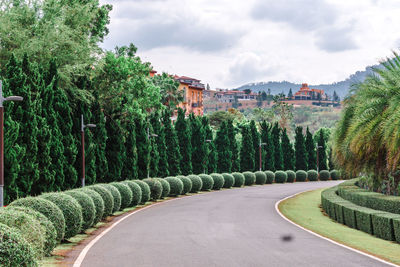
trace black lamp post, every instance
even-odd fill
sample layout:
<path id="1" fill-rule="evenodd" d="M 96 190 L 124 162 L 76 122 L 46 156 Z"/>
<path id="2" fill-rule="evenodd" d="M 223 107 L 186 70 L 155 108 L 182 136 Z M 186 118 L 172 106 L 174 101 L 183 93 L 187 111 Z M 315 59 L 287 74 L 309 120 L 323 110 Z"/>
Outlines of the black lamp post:
<path id="1" fill-rule="evenodd" d="M 82 166 L 81 170 L 82 172 L 81 176 L 82 178 L 82 187 L 86 186 L 85 185 L 85 139 L 84 130 L 86 127 L 90 128 L 94 128 L 97 126 L 94 124 L 84 124 L 83 113 L 81 116 L 81 148 L 82 160 L 81 164 Z"/>

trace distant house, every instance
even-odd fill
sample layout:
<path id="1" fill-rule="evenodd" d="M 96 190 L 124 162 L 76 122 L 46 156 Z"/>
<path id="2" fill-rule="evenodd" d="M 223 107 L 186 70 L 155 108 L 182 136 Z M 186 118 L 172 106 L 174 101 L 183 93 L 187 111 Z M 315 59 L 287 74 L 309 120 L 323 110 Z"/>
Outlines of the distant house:
<path id="1" fill-rule="evenodd" d="M 313 89 L 309 88 L 307 83 L 303 83 L 302 86 L 299 91 L 295 93 L 294 98 L 296 100 L 327 100 L 327 96 L 324 91 L 324 90 L 317 89 Z"/>
<path id="2" fill-rule="evenodd" d="M 186 114 L 193 113 L 196 115 L 203 115 L 204 110 L 203 105 L 203 93 L 205 90 L 205 86 L 198 79 L 192 78 L 185 76 L 178 76 L 176 75 L 172 77 L 179 82 L 178 90 L 182 90 L 184 98 L 183 102 L 179 104 L 179 107 L 186 110 Z"/>

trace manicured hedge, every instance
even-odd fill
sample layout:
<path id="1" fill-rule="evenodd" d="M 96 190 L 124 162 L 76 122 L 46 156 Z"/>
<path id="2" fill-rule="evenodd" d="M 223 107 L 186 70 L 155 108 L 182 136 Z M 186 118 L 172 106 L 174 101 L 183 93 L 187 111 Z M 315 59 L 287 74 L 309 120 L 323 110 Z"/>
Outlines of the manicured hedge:
<path id="1" fill-rule="evenodd" d="M 142 191 L 139 185 L 136 183 L 132 181 L 128 180 L 121 182 L 125 184 L 131 189 L 132 195 L 132 200 L 130 204 L 129 203 L 129 207 L 134 207 L 138 205 L 141 201 L 142 195 Z"/>
<path id="2" fill-rule="evenodd" d="M 184 188 L 184 184 L 183 183 L 179 178 L 175 177 L 168 177 L 164 179 L 166 180 L 165 181 L 169 183 L 170 189 L 170 193 L 169 191 L 170 196 L 177 196 L 181 194 Z"/>
<path id="3" fill-rule="evenodd" d="M 307 176 L 309 181 L 318 181 L 318 172 L 315 170 L 308 170 L 307 172 Z"/>
<path id="4" fill-rule="evenodd" d="M 265 184 L 267 180 L 267 176 L 264 172 L 260 171 L 257 171 L 254 173 L 256 178 L 256 182 L 254 183 L 261 185 Z"/>
<path id="5" fill-rule="evenodd" d="M 234 186 L 235 182 L 235 177 L 234 179 L 233 175 L 227 173 L 223 173 L 222 175 L 224 179 L 224 183 L 223 188 L 232 188 L 230 187 Z"/>
<path id="6" fill-rule="evenodd" d="M 36 256 L 32 246 L 28 243 L 17 229 L 8 226 L 0 223 L 0 266 L 8 267 L 31 266 L 37 266 Z"/>
<path id="7" fill-rule="evenodd" d="M 147 183 L 150 189 L 150 200 L 155 201 L 156 201 L 161 198 L 162 194 L 162 189 L 163 191 L 162 185 L 157 179 L 151 178 L 145 178 L 147 179 L 143 179 L 143 182 Z"/>
<path id="8" fill-rule="evenodd" d="M 98 193 L 102 197 L 104 204 L 104 212 L 102 216 L 102 217 L 104 220 L 107 216 L 112 215 L 113 211 L 114 204 L 114 200 L 112 195 L 109 191 L 99 184 L 97 185 L 93 185 L 86 187 L 85 188 L 85 189 L 89 189 L 94 191 Z"/>
<path id="9" fill-rule="evenodd" d="M 93 222 L 93 226 L 100 222 L 103 216 L 104 212 L 104 203 L 103 199 L 100 194 L 93 190 L 89 189 L 86 186 L 85 188 L 79 189 L 76 190 L 79 191 L 80 191 L 88 195 L 92 200 L 94 204 L 95 208 L 95 216 Z"/>
<path id="10" fill-rule="evenodd" d="M 202 190 L 203 184 L 202 180 L 199 176 L 195 175 L 188 175 L 190 176 L 186 176 L 191 180 L 192 184 L 192 188 L 190 192 L 192 193 L 196 193 L 201 190 Z"/>
<path id="11" fill-rule="evenodd" d="M 121 204 L 121 195 L 116 187 L 112 185 L 108 184 L 98 184 L 110 192 L 113 198 L 113 205 L 112 214 L 120 210 Z"/>
<path id="12" fill-rule="evenodd" d="M 122 182 L 114 182 L 109 184 L 115 187 L 116 187 L 121 196 L 121 201 L 120 210 L 130 207 L 131 201 L 132 203 L 133 193 L 129 186 Z"/>
<path id="13" fill-rule="evenodd" d="M 57 234 L 57 241 L 60 242 L 64 238 L 65 232 L 65 219 L 63 213 L 59 207 L 52 202 L 48 200 L 42 198 L 36 197 L 27 197 L 18 199 L 11 203 L 8 207 L 12 207 L 17 206 L 30 208 L 43 214 L 48 219 L 52 222 L 56 230 Z"/>
<path id="14" fill-rule="evenodd" d="M 246 171 L 248 172 L 243 172 L 242 174 L 244 175 L 245 181 L 245 186 L 249 186 L 254 185 L 256 181 L 256 177 L 254 173 L 252 172 Z"/>
<path id="15" fill-rule="evenodd" d="M 307 179 L 307 172 L 303 170 L 299 170 L 297 171 L 296 172 L 296 182 L 305 182 Z"/>
<path id="16" fill-rule="evenodd" d="M 225 181 L 224 178 L 221 174 L 215 173 L 210 174 L 211 178 L 212 176 L 213 182 L 213 188 L 211 189 L 216 190 L 220 190 L 223 186 Z"/>
<path id="17" fill-rule="evenodd" d="M 242 187 L 245 183 L 245 178 L 243 174 L 238 172 L 236 172 L 232 173 L 233 176 L 235 181 L 234 186 L 235 187 Z"/>
<path id="18" fill-rule="evenodd" d="M 150 188 L 148 184 L 140 180 L 133 180 L 136 184 L 140 186 L 142 194 L 141 199 L 141 200 L 140 204 L 144 204 L 149 201 L 151 197 L 151 193 Z"/>
<path id="19" fill-rule="evenodd" d="M 155 178 L 161 183 L 162 187 L 162 193 L 161 198 L 164 198 L 169 196 L 170 192 L 170 184 L 165 180 L 161 178 Z"/>
<path id="20" fill-rule="evenodd" d="M 325 181 L 329 180 L 330 176 L 330 175 L 329 171 L 325 170 L 321 170 L 319 173 L 319 178 L 321 181 Z"/>
<path id="21" fill-rule="evenodd" d="M 208 191 L 212 189 L 214 184 L 214 180 L 213 179 L 210 175 L 205 174 L 202 174 L 198 175 L 202 181 L 202 187 L 201 191 Z"/>
<path id="22" fill-rule="evenodd" d="M 275 182 L 278 183 L 285 183 L 287 179 L 287 175 L 286 172 L 282 171 L 276 171 L 275 174 Z"/>
<path id="23" fill-rule="evenodd" d="M 265 173 L 267 177 L 266 183 L 268 184 L 272 184 L 273 183 L 275 179 L 275 175 L 274 172 L 270 171 L 265 171 Z"/>
<path id="24" fill-rule="evenodd" d="M 60 193 L 46 193 L 40 196 L 40 197 L 48 200 L 54 203 L 60 208 L 63 213 L 65 220 L 65 233 L 64 240 L 72 237 L 79 233 L 80 233 L 82 225 L 82 209 L 79 203 L 72 197 L 64 193 L 58 192 Z"/>
<path id="25" fill-rule="evenodd" d="M 330 176 L 332 180 L 339 180 L 340 178 L 340 172 L 337 170 L 331 170 L 330 172 Z"/>
<path id="26" fill-rule="evenodd" d="M 76 190 L 73 190 L 69 191 L 63 192 L 68 195 L 69 195 L 75 199 L 79 204 L 81 206 L 82 214 L 82 228 L 81 230 L 83 231 L 89 228 L 93 225 L 94 220 L 96 211 L 96 208 L 93 201 L 88 195 L 83 192 L 81 192 Z"/>
<path id="27" fill-rule="evenodd" d="M 183 184 L 183 189 L 181 194 L 184 195 L 191 192 L 192 188 L 192 183 L 191 179 L 187 178 L 189 177 L 181 176 L 177 176 L 177 178 L 181 180 Z"/>
<path id="28" fill-rule="evenodd" d="M 287 176 L 287 178 L 286 182 L 292 183 L 293 182 L 296 180 L 297 182 L 296 177 L 296 172 L 295 172 L 291 170 L 287 170 L 286 172 Z"/>

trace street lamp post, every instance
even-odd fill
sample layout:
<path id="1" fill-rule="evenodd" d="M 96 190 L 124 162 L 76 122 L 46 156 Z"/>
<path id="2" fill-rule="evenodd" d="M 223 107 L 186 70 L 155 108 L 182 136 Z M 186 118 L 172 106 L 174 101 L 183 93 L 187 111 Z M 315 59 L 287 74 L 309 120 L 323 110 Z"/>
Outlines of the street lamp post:
<path id="1" fill-rule="evenodd" d="M 82 175 L 82 187 L 86 186 L 85 185 L 85 139 L 84 130 L 86 127 L 90 128 L 94 128 L 97 126 L 94 124 L 84 124 L 83 113 L 81 116 L 81 148 L 82 160 L 81 164 L 82 166 L 81 170 L 82 172 L 81 177 Z"/>
<path id="2" fill-rule="evenodd" d="M 316 145 L 317 155 L 317 172 L 319 175 L 319 149 L 323 147 L 321 146 Z"/>
<path id="3" fill-rule="evenodd" d="M 259 149 L 259 171 L 262 171 L 262 146 L 265 146 L 266 144 L 267 143 L 262 143 L 260 138 Z"/>
<path id="4" fill-rule="evenodd" d="M 2 82 L 0 79 L 0 207 L 4 207 L 4 109 L 3 102 L 8 101 L 22 101 L 24 97 L 18 96 L 11 96 L 4 98 L 2 92 Z"/>
<path id="5" fill-rule="evenodd" d="M 150 130 L 148 126 L 147 131 L 147 138 L 149 143 L 150 141 L 150 137 L 158 137 L 158 135 L 153 133 L 150 134 Z M 147 178 L 149 178 L 149 170 L 150 172 L 149 168 L 150 168 L 148 165 L 147 170 Z M 150 164 L 149 162 L 148 164 Z"/>

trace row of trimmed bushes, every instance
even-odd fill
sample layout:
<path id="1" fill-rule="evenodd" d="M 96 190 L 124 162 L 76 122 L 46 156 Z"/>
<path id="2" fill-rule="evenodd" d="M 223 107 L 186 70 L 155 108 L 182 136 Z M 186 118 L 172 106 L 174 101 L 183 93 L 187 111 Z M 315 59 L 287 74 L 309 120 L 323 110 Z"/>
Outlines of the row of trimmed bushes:
<path id="1" fill-rule="evenodd" d="M 318 176 L 315 171 L 296 171 L 278 171 L 274 173 L 270 171 L 260 172 L 228 173 L 219 174 L 215 173 L 209 175 L 205 174 L 160 178 L 149 178 L 141 180 L 129 180 L 107 184 L 98 184 L 62 192 L 46 193 L 36 197 L 29 197 L 17 199 L 8 206 L 0 209 L 0 266 L 37 266 L 37 260 L 49 255 L 57 244 L 89 229 L 105 218 L 119 211 L 152 201 L 156 201 L 169 196 L 173 197 L 201 191 L 219 190 L 225 188 L 248 186 L 275 182 L 280 183 L 298 181 L 317 180 Z M 328 173 L 328 178 L 338 178 L 334 172 Z M 322 171 L 319 176 L 323 177 Z"/>
<path id="2" fill-rule="evenodd" d="M 358 205 L 340 196 L 339 194 L 348 196 L 351 195 L 350 191 L 356 192 L 354 186 L 358 179 L 354 179 L 345 182 L 337 186 L 324 190 L 321 194 L 322 207 L 329 217 L 338 222 L 346 225 L 352 228 L 360 230 L 386 240 L 395 241 L 400 243 L 400 215 L 395 213 L 386 212 L 381 210 L 368 208 L 368 207 Z M 370 192 L 361 192 L 365 194 Z"/>

